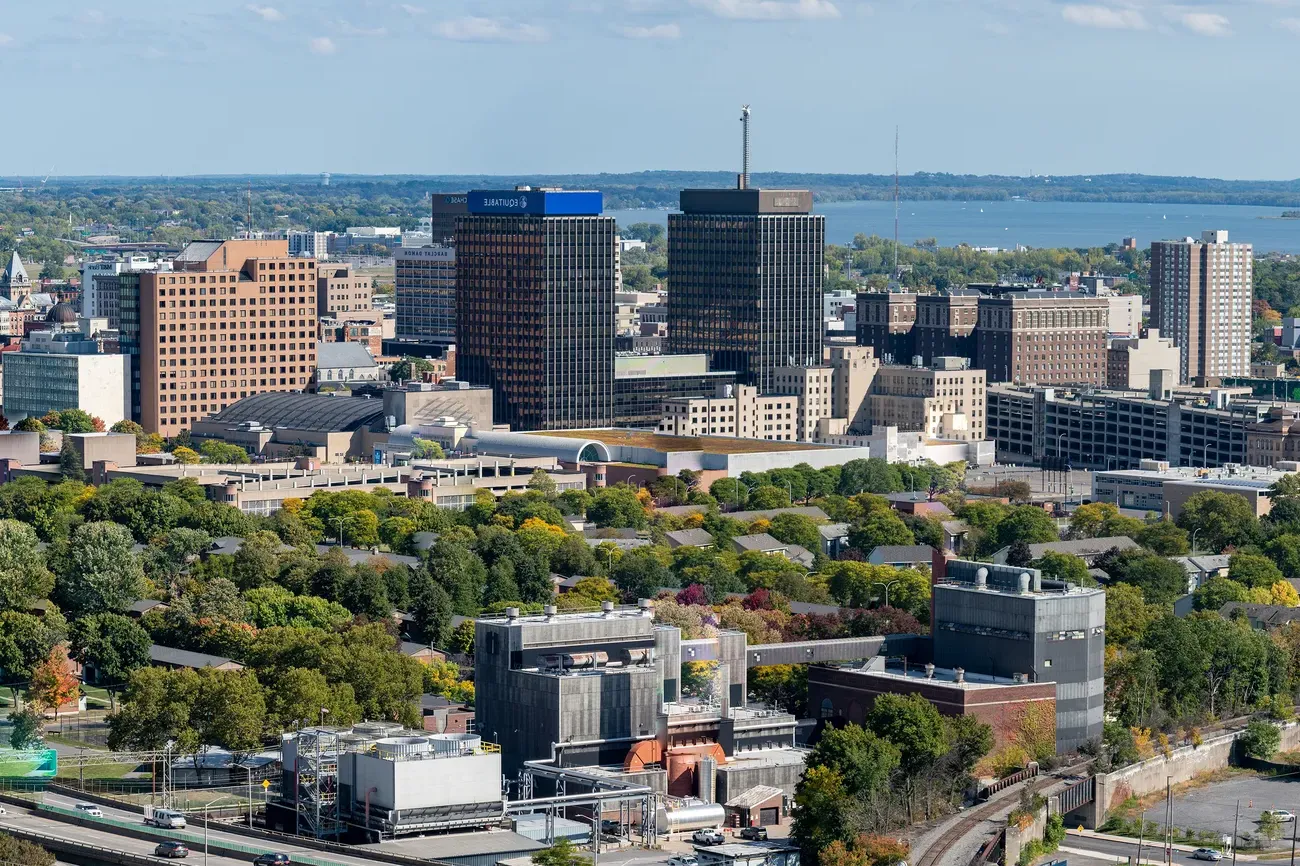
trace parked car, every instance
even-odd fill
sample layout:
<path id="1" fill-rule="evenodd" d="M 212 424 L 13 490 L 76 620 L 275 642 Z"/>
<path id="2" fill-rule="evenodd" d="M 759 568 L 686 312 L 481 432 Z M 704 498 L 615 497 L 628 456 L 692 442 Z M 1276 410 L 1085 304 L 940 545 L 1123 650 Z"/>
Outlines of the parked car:
<path id="1" fill-rule="evenodd" d="M 621 833 L 621 822 L 616 819 L 602 819 L 600 825 L 602 833 L 616 835 Z"/>
<path id="2" fill-rule="evenodd" d="M 1221 861 L 1223 857 L 1222 853 L 1216 849 L 1208 848 L 1198 848 L 1191 853 L 1191 859 L 1202 860 L 1216 862 Z"/>
<path id="3" fill-rule="evenodd" d="M 254 866 L 291 866 L 291 861 L 289 855 L 281 853 L 265 853 L 257 857 L 253 862 Z"/>
<path id="4" fill-rule="evenodd" d="M 1265 810 L 1264 815 L 1270 815 L 1281 822 L 1290 822 L 1296 820 L 1296 815 L 1292 812 L 1285 810 L 1276 809 L 1272 810 Z"/>
<path id="5" fill-rule="evenodd" d="M 749 826 L 741 829 L 739 836 L 743 839 L 751 841 L 764 841 L 768 839 L 768 833 L 766 827 L 757 827 Z"/>
<path id="6" fill-rule="evenodd" d="M 6 810 L 5 809 L 1 804 L 0 806 L 0 816 L 7 814 Z"/>
<path id="7" fill-rule="evenodd" d="M 677 855 L 668 859 L 667 866 L 698 866 L 697 858 L 693 855 Z"/>
<path id="8" fill-rule="evenodd" d="M 188 825 L 182 812 L 164 809 L 154 809 L 150 817 L 145 818 L 145 823 L 164 829 L 183 829 Z"/>
<path id="9" fill-rule="evenodd" d="M 185 843 L 178 841 L 164 841 L 157 845 L 154 852 L 154 856 L 172 859 L 180 859 L 188 856 L 189 850 Z"/>
<path id="10" fill-rule="evenodd" d="M 706 845 L 713 845 L 722 844 L 726 841 L 724 836 L 718 829 L 702 829 L 694 832 L 692 836 L 692 841 L 697 844 Z"/>
<path id="11" fill-rule="evenodd" d="M 78 812 L 91 817 L 102 818 L 104 813 L 99 806 L 91 803 L 77 803 L 74 808 Z"/>

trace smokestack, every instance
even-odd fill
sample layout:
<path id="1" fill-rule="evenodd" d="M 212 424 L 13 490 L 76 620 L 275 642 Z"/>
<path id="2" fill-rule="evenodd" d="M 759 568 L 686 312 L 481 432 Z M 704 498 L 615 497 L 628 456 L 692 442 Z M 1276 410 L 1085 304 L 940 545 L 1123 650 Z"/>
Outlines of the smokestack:
<path id="1" fill-rule="evenodd" d="M 742 114 L 740 120 L 742 124 L 742 171 L 739 178 L 738 189 L 748 189 L 750 181 L 750 108 L 747 104 L 742 106 Z"/>

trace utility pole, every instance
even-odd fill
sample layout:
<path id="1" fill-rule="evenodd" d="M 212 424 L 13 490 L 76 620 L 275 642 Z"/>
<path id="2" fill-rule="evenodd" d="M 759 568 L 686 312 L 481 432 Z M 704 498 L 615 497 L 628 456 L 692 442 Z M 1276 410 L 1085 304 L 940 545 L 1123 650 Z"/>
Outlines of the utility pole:
<path id="1" fill-rule="evenodd" d="M 1172 841 L 1173 837 L 1172 818 L 1172 808 L 1171 777 L 1167 775 L 1166 810 L 1165 845 L 1165 859 L 1167 866 L 1172 866 Z"/>
<path id="2" fill-rule="evenodd" d="M 1237 858 L 1237 836 L 1239 820 L 1240 806 L 1239 799 L 1236 803 L 1234 818 L 1234 828 L 1232 842 L 1232 865 L 1236 866 Z"/>
<path id="3" fill-rule="evenodd" d="M 1297 825 L 1300 825 L 1300 821 L 1292 821 L 1293 829 L 1290 862 L 1291 866 L 1295 866 L 1295 860 L 1297 837 Z"/>
<path id="4" fill-rule="evenodd" d="M 1139 812 L 1138 820 L 1139 822 L 1139 835 L 1137 851 L 1137 856 L 1135 862 L 1136 866 L 1141 866 L 1142 860 L 1142 852 L 1143 846 L 1145 825 L 1146 821 L 1143 813 Z"/>

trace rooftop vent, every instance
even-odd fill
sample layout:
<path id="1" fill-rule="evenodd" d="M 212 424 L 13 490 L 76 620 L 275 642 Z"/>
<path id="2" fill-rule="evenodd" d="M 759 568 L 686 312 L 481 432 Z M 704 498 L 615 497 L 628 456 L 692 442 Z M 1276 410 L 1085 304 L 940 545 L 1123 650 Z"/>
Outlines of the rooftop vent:
<path id="1" fill-rule="evenodd" d="M 965 682 L 965 668 L 957 667 L 953 669 L 954 679 L 954 683 L 961 684 Z"/>
<path id="2" fill-rule="evenodd" d="M 924 668 L 925 672 L 925 677 L 928 679 L 933 679 L 935 672 L 935 665 L 932 663 L 927 663 Z"/>
<path id="3" fill-rule="evenodd" d="M 519 617 L 520 611 L 518 607 L 509 607 L 505 609 L 505 614 L 508 621 L 513 621 Z"/>

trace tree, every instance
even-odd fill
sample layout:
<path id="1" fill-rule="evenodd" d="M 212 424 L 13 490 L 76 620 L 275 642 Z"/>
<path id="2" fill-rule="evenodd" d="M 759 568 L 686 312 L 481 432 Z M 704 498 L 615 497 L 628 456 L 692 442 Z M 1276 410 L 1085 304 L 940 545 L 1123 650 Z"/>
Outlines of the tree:
<path id="1" fill-rule="evenodd" d="M 29 602 L 47 597 L 53 588 L 54 578 L 45 566 L 44 556 L 36 534 L 30 526 L 17 520 L 4 519 L 0 521 L 0 610 L 21 609 Z"/>
<path id="2" fill-rule="evenodd" d="M 804 515 L 792 513 L 783 513 L 773 517 L 767 531 L 775 538 L 787 544 L 797 544 L 812 552 L 818 552 L 821 548 L 821 536 L 815 521 Z"/>
<path id="3" fill-rule="evenodd" d="M 71 436 L 66 434 L 62 438 L 59 462 L 61 475 L 66 480 L 84 482 L 86 479 L 81 456 Z"/>
<path id="4" fill-rule="evenodd" d="M 598 526 L 603 527 L 630 528 L 643 529 L 647 523 L 646 511 L 634 489 L 624 484 L 611 487 L 600 488 L 593 494 L 591 503 L 587 509 L 587 517 Z"/>
<path id="5" fill-rule="evenodd" d="M 1248 602 L 1250 598 L 1250 590 L 1242 584 L 1229 578 L 1216 576 L 1209 579 L 1193 593 L 1195 609 L 1217 612 L 1228 602 Z"/>
<path id="6" fill-rule="evenodd" d="M 244 538 L 233 557 L 232 577 L 236 585 L 243 590 L 259 587 L 272 581 L 277 575 L 280 565 L 280 554 L 283 544 L 275 534 L 267 531 L 257 531 Z"/>
<path id="7" fill-rule="evenodd" d="M 39 419 L 32 416 L 29 416 L 15 424 L 14 429 L 21 432 L 32 432 L 41 433 L 45 432 L 46 427 Z"/>
<path id="8" fill-rule="evenodd" d="M 1229 578 L 1250 589 L 1271 587 L 1273 584 L 1284 581 L 1283 573 L 1266 557 L 1257 555 L 1238 553 L 1231 556 L 1229 562 Z"/>
<path id="9" fill-rule="evenodd" d="M 76 699 L 79 693 L 80 685 L 78 679 L 70 670 L 67 655 L 58 648 L 52 648 L 47 659 L 33 669 L 27 691 L 27 700 L 39 712 L 56 712 L 58 708 Z"/>
<path id="10" fill-rule="evenodd" d="M 868 799 L 888 790 L 892 774 L 904 761 L 902 750 L 898 744 L 873 731 L 854 724 L 849 724 L 841 728 L 827 728 L 808 758 L 808 766 L 827 767 L 837 772 L 843 781 L 846 793 L 851 797 Z"/>
<path id="11" fill-rule="evenodd" d="M 18 689 L 29 681 L 35 668 L 47 659 L 52 650 L 64 639 L 61 617 L 57 617 L 57 612 L 47 612 L 43 618 L 19 611 L 0 611 L 0 673 L 17 702 Z"/>
<path id="12" fill-rule="evenodd" d="M 1234 494 L 1215 491 L 1204 491 L 1194 495 L 1187 500 L 1177 519 L 1177 525 L 1191 534 L 1196 533 L 1197 547 L 1218 553 L 1229 547 L 1239 547 L 1253 540 L 1258 530 L 1258 521 L 1253 510 L 1243 497 Z"/>
<path id="13" fill-rule="evenodd" d="M 807 665 L 783 665 L 762 666 L 751 668 L 748 673 L 748 686 L 751 697 L 772 707 L 794 714 L 799 719 L 807 716 Z"/>
<path id="14" fill-rule="evenodd" d="M 413 441 L 412 458 L 418 460 L 440 460 L 445 459 L 446 455 L 441 445 L 437 441 L 418 437 L 414 437 Z"/>
<path id="15" fill-rule="evenodd" d="M 911 532 L 885 500 L 877 496 L 865 495 L 854 498 L 855 502 L 862 507 L 862 516 L 850 530 L 849 539 L 850 546 L 868 555 L 875 547 L 885 545 L 911 545 L 915 543 L 915 539 Z"/>
<path id="16" fill-rule="evenodd" d="M 1115 583 L 1106 588 L 1106 633 L 1107 643 L 1122 646 L 1126 646 L 1141 639 L 1148 625 L 1158 617 L 1158 608 L 1146 604 L 1141 589 L 1133 584 Z"/>
<path id="17" fill-rule="evenodd" d="M 246 450 L 239 446 L 211 439 L 207 439 L 202 442 L 199 451 L 203 463 L 216 464 L 243 464 L 248 463 L 248 455 Z"/>
<path id="18" fill-rule="evenodd" d="M 749 493 L 748 487 L 738 479 L 729 477 L 716 480 L 709 486 L 709 493 L 722 507 L 737 509 L 745 508 L 748 503 Z"/>
<path id="19" fill-rule="evenodd" d="M 67 434 L 80 433 L 103 432 L 104 428 L 103 421 L 80 409 L 73 408 L 63 410 L 57 413 L 57 420 L 55 424 L 46 426 L 53 426 Z"/>
<path id="20" fill-rule="evenodd" d="M 909 813 L 911 812 L 918 777 L 925 772 L 947 751 L 947 732 L 942 717 L 932 704 L 919 695 L 902 696 L 887 694 L 877 698 L 866 720 L 869 729 L 895 746 L 900 754 L 899 768 L 904 773 Z"/>
<path id="21" fill-rule="evenodd" d="M 1009 545 L 1006 558 L 1008 566 L 1019 567 L 1028 567 L 1032 560 L 1032 552 L 1028 544 L 1022 540 L 1018 540 Z"/>
<path id="22" fill-rule="evenodd" d="M 1146 524 L 1137 534 L 1134 540 L 1151 551 L 1162 556 L 1178 556 L 1187 554 L 1190 549 L 1187 532 L 1170 520 L 1157 520 Z"/>
<path id="23" fill-rule="evenodd" d="M 454 653 L 468 656 L 472 656 L 474 652 L 475 628 L 473 620 L 466 619 L 454 628 L 447 647 Z"/>
<path id="24" fill-rule="evenodd" d="M 391 379 L 398 382 L 408 381 L 417 378 L 422 374 L 433 372 L 433 365 L 427 360 L 405 355 L 400 361 L 393 364 L 390 368 L 389 374 Z"/>
<path id="25" fill-rule="evenodd" d="M 181 464 L 196 464 L 200 462 L 201 458 L 200 453 L 188 447 L 181 446 L 176 448 L 171 452 L 174 458 Z"/>
<path id="26" fill-rule="evenodd" d="M 1055 523 L 1049 515 L 1041 508 L 1029 505 L 1015 507 L 997 524 L 996 536 L 999 547 L 1009 546 L 1018 541 L 1028 544 L 1055 542 L 1059 537 Z"/>
<path id="27" fill-rule="evenodd" d="M 790 507 L 791 503 L 790 495 L 786 488 L 768 484 L 756 486 L 750 491 L 749 502 L 749 508 L 756 510 L 773 509 Z"/>
<path id="28" fill-rule="evenodd" d="M 359 720 L 358 709 L 350 686 L 342 684 L 332 686 L 321 672 L 298 667 L 291 667 L 275 677 L 265 692 L 267 701 L 267 720 L 274 729 L 286 729 L 301 723 L 319 721 L 321 708 L 327 709 L 329 722 L 333 725 L 349 725 Z"/>
<path id="29" fill-rule="evenodd" d="M 125 528 L 114 523 L 92 522 L 78 527 L 73 531 L 67 543 L 56 548 L 52 561 L 57 578 L 54 594 L 60 606 L 78 616 L 96 613 L 122 611 L 142 594 L 144 583 L 143 569 L 133 550 L 134 540 Z"/>
<path id="30" fill-rule="evenodd" d="M 11 748 L 20 751 L 40 748 L 42 741 L 42 731 L 43 721 L 41 715 L 33 707 L 29 706 L 8 715 L 11 726 L 9 743 Z"/>
<path id="31" fill-rule="evenodd" d="M 154 538 L 143 554 L 142 565 L 151 579 L 171 593 L 175 593 L 180 577 L 211 548 L 212 541 L 207 532 L 181 527 L 168 529 L 161 537 Z"/>
<path id="32" fill-rule="evenodd" d="M 813 765 L 810 761 L 808 768 L 796 786 L 795 801 L 798 808 L 794 812 L 791 835 L 799 844 L 802 856 L 810 863 L 818 863 L 821 853 L 851 837 L 853 833 L 852 804 L 842 774 L 830 766 Z"/>
<path id="33" fill-rule="evenodd" d="M 613 580 L 625 596 L 633 598 L 652 598 L 661 587 L 671 587 L 676 581 L 663 559 L 660 552 L 651 547 L 640 547 L 626 552 L 615 564 L 612 576 Z"/>
<path id="34" fill-rule="evenodd" d="M 134 620 L 116 613 L 98 613 L 74 621 L 69 628 L 69 640 L 72 657 L 83 666 L 93 666 L 100 680 L 112 697 L 126 683 L 133 672 L 149 663 L 152 640 L 147 632 Z"/>
<path id="35" fill-rule="evenodd" d="M 1041 571 L 1044 577 L 1063 581 L 1079 586 L 1090 586 L 1095 585 L 1095 581 L 1088 573 L 1088 568 L 1084 560 L 1076 556 L 1050 551 L 1046 551 L 1044 555 L 1030 564 Z"/>
<path id="36" fill-rule="evenodd" d="M 451 635 L 451 621 L 453 614 L 453 602 L 450 594 L 425 571 L 421 570 L 417 575 L 410 589 L 412 603 L 410 612 L 414 618 L 419 633 L 425 641 L 437 647 L 446 647 Z"/>
<path id="37" fill-rule="evenodd" d="M 1078 538 L 1092 538 L 1102 535 L 1101 528 L 1106 521 L 1120 515 L 1118 507 L 1112 503 L 1094 502 L 1080 505 L 1071 516 L 1069 526 L 1071 536 Z"/>
<path id="38" fill-rule="evenodd" d="M 38 845 L 0 832 L 0 863 L 9 864 L 22 864 L 22 866 L 55 866 L 56 861 L 54 855 Z"/>
<path id="39" fill-rule="evenodd" d="M 530 477 L 527 487 L 531 490 L 535 490 L 546 496 L 554 496 L 557 491 L 557 486 L 555 482 L 545 470 L 538 468 L 533 471 Z"/>
<path id="40" fill-rule="evenodd" d="M 1141 588 L 1145 599 L 1152 604 L 1165 605 L 1170 604 L 1187 592 L 1188 582 L 1187 574 L 1181 565 L 1165 558 L 1139 551 L 1128 551 L 1116 559 L 1116 564 L 1109 567 L 1098 564 L 1111 575 L 1112 580 L 1133 584 Z"/>
<path id="41" fill-rule="evenodd" d="M 579 851 L 570 839 L 561 837 L 552 846 L 537 851 L 531 855 L 531 862 L 536 866 L 588 866 L 588 858 Z"/>
<path id="42" fill-rule="evenodd" d="M 1281 733 L 1276 725 L 1266 720 L 1257 719 L 1250 722 L 1240 740 L 1242 749 L 1247 756 L 1261 760 L 1268 760 L 1280 747 Z"/>

